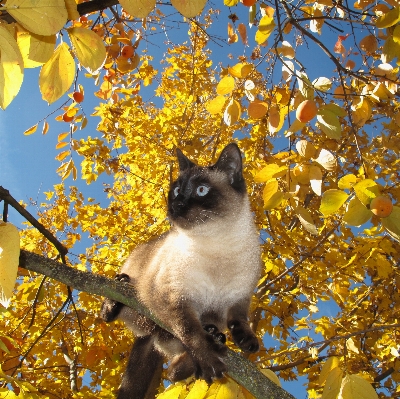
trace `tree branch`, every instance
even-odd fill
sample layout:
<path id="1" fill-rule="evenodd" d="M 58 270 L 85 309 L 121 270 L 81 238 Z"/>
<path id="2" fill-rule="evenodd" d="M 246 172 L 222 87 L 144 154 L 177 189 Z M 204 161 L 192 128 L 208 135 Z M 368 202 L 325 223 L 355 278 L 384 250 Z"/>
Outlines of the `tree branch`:
<path id="1" fill-rule="evenodd" d="M 168 330 L 157 318 L 136 299 L 135 292 L 132 286 L 127 283 L 115 281 L 103 276 L 77 270 L 64 264 L 48 258 L 23 250 L 21 250 L 20 259 L 20 267 L 45 275 L 54 279 L 75 289 L 96 295 L 104 296 L 122 303 L 138 311 L 153 320 L 163 328 Z M 228 349 L 228 354 L 224 360 L 228 368 L 228 375 L 244 387 L 258 399 L 295 399 L 294 397 L 267 378 L 258 370 L 256 366 L 238 353 Z"/>

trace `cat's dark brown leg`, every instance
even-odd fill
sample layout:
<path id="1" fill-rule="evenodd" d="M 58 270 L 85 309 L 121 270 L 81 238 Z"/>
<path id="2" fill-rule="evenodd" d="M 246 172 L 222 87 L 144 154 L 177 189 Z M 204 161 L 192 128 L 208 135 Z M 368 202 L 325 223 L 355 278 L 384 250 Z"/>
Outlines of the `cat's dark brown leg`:
<path id="1" fill-rule="evenodd" d="M 115 320 L 118 316 L 123 306 L 126 306 L 119 302 L 106 298 L 103 302 L 101 306 L 100 312 L 100 316 L 103 320 L 107 322 L 111 322 Z M 126 274 L 122 273 L 115 276 L 115 280 L 125 282 L 130 282 L 130 277 Z"/>
<path id="2" fill-rule="evenodd" d="M 229 310 L 228 315 L 228 327 L 231 333 L 234 343 L 241 349 L 246 352 L 257 352 L 259 349 L 259 344 L 258 340 L 256 336 L 250 327 L 248 323 L 247 308 L 248 310 L 248 303 L 238 303 Z"/>

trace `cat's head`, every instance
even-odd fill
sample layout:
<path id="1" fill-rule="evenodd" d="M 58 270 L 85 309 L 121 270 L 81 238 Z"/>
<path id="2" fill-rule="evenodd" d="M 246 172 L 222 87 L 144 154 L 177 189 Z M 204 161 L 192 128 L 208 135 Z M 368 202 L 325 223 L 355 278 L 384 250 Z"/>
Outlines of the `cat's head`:
<path id="1" fill-rule="evenodd" d="M 242 159 L 240 150 L 234 142 L 224 148 L 215 164 L 207 167 L 200 167 L 190 160 L 177 148 L 177 155 L 179 166 L 179 177 L 171 186 L 168 196 L 168 215 L 174 224 L 185 229 L 189 229 L 196 226 L 218 221 L 222 218 L 232 216 L 240 210 L 243 200 L 247 196 L 245 183 L 242 172 Z"/>

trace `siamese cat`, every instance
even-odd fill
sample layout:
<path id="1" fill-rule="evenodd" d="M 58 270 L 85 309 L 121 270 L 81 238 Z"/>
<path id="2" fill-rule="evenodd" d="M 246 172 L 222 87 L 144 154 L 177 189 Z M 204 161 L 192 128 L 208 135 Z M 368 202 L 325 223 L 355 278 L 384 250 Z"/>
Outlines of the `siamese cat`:
<path id="1" fill-rule="evenodd" d="M 172 333 L 165 331 L 152 321 L 123 304 L 107 299 L 103 302 L 100 314 L 104 321 L 123 320 L 136 336 L 118 394 L 118 399 L 132 399 L 153 398 L 160 381 L 164 358 L 169 359 L 168 378 L 173 382 L 194 375 L 209 382 L 222 377 L 227 370 L 224 360 L 226 351 L 224 331 L 229 330 L 232 339 L 239 348 L 247 352 L 256 352 L 259 348 L 258 340 L 248 324 L 248 313 L 251 297 L 260 275 L 261 262 L 259 240 L 253 219 L 242 171 L 242 157 L 238 146 L 233 143 L 225 147 L 214 165 L 206 167 L 197 166 L 178 149 L 179 176 L 171 185 L 168 196 L 168 215 L 172 225 L 171 229 L 160 237 L 136 247 L 122 267 L 116 278 L 130 283 L 135 288 L 138 298 Z"/>

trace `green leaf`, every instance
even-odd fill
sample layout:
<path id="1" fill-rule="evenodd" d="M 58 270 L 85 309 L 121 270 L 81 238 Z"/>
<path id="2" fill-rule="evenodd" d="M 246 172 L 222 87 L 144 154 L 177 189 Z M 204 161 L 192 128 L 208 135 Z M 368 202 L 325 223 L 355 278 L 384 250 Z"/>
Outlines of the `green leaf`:
<path id="1" fill-rule="evenodd" d="M 323 193 L 320 207 L 320 211 L 325 217 L 330 215 L 334 213 L 342 206 L 349 196 L 344 191 L 335 189 L 330 189 Z"/>
<path id="2" fill-rule="evenodd" d="M 372 212 L 364 206 L 362 202 L 355 196 L 349 203 L 346 213 L 344 214 L 343 221 L 348 224 L 354 226 L 359 226 L 365 223 L 372 218 Z"/>

